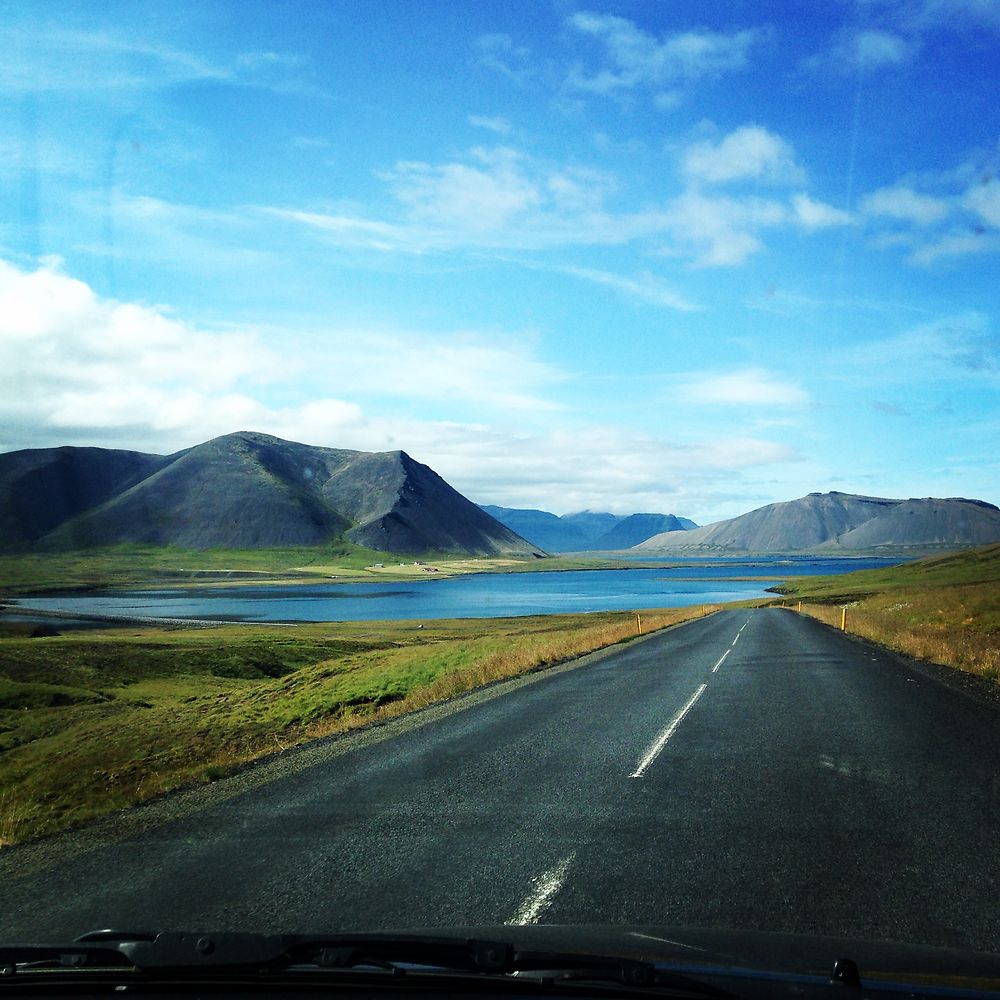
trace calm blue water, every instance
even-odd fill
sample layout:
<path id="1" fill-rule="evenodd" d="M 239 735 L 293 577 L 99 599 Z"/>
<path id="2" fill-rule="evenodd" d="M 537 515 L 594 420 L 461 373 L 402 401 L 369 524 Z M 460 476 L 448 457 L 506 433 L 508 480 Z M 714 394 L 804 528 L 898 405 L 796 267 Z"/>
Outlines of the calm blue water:
<path id="1" fill-rule="evenodd" d="M 734 560 L 692 560 L 681 566 L 611 570 L 490 574 L 399 583 L 326 584 L 275 586 L 223 586 L 193 590 L 172 588 L 51 597 L 25 597 L 19 602 L 26 607 L 83 615 L 285 622 L 432 619 L 470 617 L 494 617 L 686 606 L 748 599 L 766 595 L 766 588 L 775 584 L 774 579 L 734 580 L 725 577 L 781 577 L 835 573 L 888 565 L 899 560 L 816 560 L 812 559 Z"/>

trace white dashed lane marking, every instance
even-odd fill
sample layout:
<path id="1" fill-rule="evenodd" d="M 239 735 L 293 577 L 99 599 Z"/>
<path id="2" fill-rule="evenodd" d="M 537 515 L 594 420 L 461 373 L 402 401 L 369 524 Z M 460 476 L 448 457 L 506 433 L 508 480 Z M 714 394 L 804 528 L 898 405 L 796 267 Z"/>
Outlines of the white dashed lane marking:
<path id="1" fill-rule="evenodd" d="M 553 868 L 545 872 L 533 881 L 532 890 L 523 902 L 514 917 L 507 921 L 505 925 L 519 925 L 535 923 L 543 912 L 547 909 L 555 895 L 565 882 L 570 868 L 575 858 L 575 852 L 564 858 Z"/>
<path id="2" fill-rule="evenodd" d="M 629 774 L 629 778 L 641 778 L 646 770 L 653 762 L 673 735 L 684 718 L 705 690 L 708 685 L 702 684 L 691 698 L 676 715 L 651 746 L 633 773 Z"/>

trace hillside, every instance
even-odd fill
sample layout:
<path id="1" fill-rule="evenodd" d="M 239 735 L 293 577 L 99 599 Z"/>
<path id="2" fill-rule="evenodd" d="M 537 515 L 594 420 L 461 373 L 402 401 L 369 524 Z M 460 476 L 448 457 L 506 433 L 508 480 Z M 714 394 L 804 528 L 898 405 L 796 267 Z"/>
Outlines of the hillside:
<path id="1" fill-rule="evenodd" d="M 659 533 L 687 530 L 686 525 L 694 523 L 671 515 L 648 513 L 636 513 L 623 518 L 609 530 L 593 541 L 592 548 L 599 550 L 614 550 L 630 548 Z"/>
<path id="2" fill-rule="evenodd" d="M 540 510 L 507 508 L 493 505 L 482 505 L 483 510 L 522 537 L 527 539 L 548 552 L 561 552 L 580 551 L 589 548 L 588 537 L 581 528 L 552 513 Z"/>
<path id="3" fill-rule="evenodd" d="M 987 545 L 929 556 L 883 568 L 863 570 L 830 576 L 803 577 L 787 580 L 777 591 L 792 598 L 837 602 L 845 602 L 879 593 L 891 593 L 902 588 L 922 588 L 926 590 L 943 587 L 985 586 L 992 589 L 997 620 L 996 625 L 1000 624 L 1000 542 Z"/>
<path id="4" fill-rule="evenodd" d="M 856 553 L 860 551 L 925 552 L 966 547 L 1000 540 L 1000 509 L 981 501 L 962 499 L 890 499 L 832 492 L 827 494 L 813 493 L 797 500 L 768 505 L 740 516 L 681 533 L 671 532 L 654 536 L 634 547 L 641 552 L 685 552 L 689 554 L 720 552 L 746 552 L 757 553 L 808 551 Z"/>
<path id="5" fill-rule="evenodd" d="M 0 550 L 32 543 L 65 522 L 110 499 L 156 472 L 172 459 L 137 452 L 105 449 L 61 447 L 53 449 L 24 450 L 0 455 Z"/>
<path id="6" fill-rule="evenodd" d="M 604 512 L 584 511 L 560 516 L 542 510 L 510 508 L 483 504 L 484 510 L 523 537 L 549 552 L 562 552 L 616 550 L 628 548 L 660 532 L 689 529 L 696 526 L 694 521 L 672 515 L 642 513 L 622 516 Z"/>
<path id="7" fill-rule="evenodd" d="M 863 549 L 875 546 L 924 546 L 945 549 L 960 539 L 963 545 L 984 545 L 1000 539 L 1000 510 L 981 501 L 952 499 L 906 500 L 886 510 L 871 520 L 841 535 L 829 545 L 846 549 Z"/>
<path id="8" fill-rule="evenodd" d="M 237 432 L 165 457 L 102 449 L 47 449 L 0 454 L 0 550 L 17 550 L 29 546 L 50 552 L 127 543 L 177 546 L 192 549 L 318 545 L 339 537 L 381 551 L 414 554 L 435 551 L 480 555 L 541 553 L 532 545 L 471 503 L 431 470 L 400 451 L 377 454 L 308 446 L 253 432 Z"/>

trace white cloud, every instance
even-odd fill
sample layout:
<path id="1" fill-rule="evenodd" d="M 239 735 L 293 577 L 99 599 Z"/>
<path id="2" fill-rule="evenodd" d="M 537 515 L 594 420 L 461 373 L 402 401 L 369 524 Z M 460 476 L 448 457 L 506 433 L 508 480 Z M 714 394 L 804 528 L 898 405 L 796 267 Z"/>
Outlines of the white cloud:
<path id="1" fill-rule="evenodd" d="M 861 29 L 845 29 L 838 34 L 825 52 L 805 60 L 806 67 L 816 70 L 831 68 L 841 73 L 854 75 L 894 69 L 911 63 L 944 32 L 968 37 L 971 32 L 1000 32 L 1000 5 L 994 0 L 878 0 L 857 5 L 867 19 L 873 20 L 871 26 Z M 928 64 L 927 72 L 935 73 L 935 66 Z"/>
<path id="2" fill-rule="evenodd" d="M 529 48 L 515 43 L 509 35 L 502 33 L 492 33 L 479 36 L 474 43 L 478 55 L 477 60 L 481 66 L 497 72 L 518 84 L 524 83 L 532 74 L 530 62 L 531 52 Z"/>
<path id="3" fill-rule="evenodd" d="M 701 518 L 703 510 L 718 503 L 719 494 L 743 490 L 743 503 L 748 482 L 763 469 L 772 477 L 776 468 L 801 460 L 789 446 L 758 437 L 712 436 L 680 443 L 618 427 L 602 425 L 567 426 L 540 431 L 508 426 L 409 424 L 404 430 L 409 452 L 434 468 L 465 495 L 478 502 L 546 509 L 560 514 L 585 509 L 630 513 L 637 511 L 659 511 Z"/>
<path id="4" fill-rule="evenodd" d="M 870 314 L 883 323 L 887 317 L 893 320 L 906 313 L 922 316 L 926 315 L 926 309 L 917 302 L 891 297 L 864 298 L 853 294 L 845 296 L 824 296 L 803 293 L 794 289 L 771 285 L 764 292 L 751 295 L 743 301 L 747 308 L 786 317 L 793 317 L 813 323 L 817 314 L 829 315 L 834 311 L 861 315 Z"/>
<path id="5" fill-rule="evenodd" d="M 920 28 L 932 27 L 947 30 L 962 30 L 974 26 L 1000 32 L 1000 5 L 994 0 L 921 0 L 913 14 L 913 23 Z"/>
<path id="6" fill-rule="evenodd" d="M 550 171 L 545 178 L 545 189 L 555 208 L 564 213 L 599 213 L 603 211 L 605 198 L 615 192 L 618 186 L 616 178 L 602 171 L 574 166 L 569 166 Z"/>
<path id="7" fill-rule="evenodd" d="M 979 312 L 967 312 L 920 325 L 896 335 L 853 347 L 846 360 L 855 370 L 854 378 L 880 382 L 902 382 L 923 383 L 941 381 L 967 382 L 971 379 L 986 379 L 995 383 L 1000 375 L 1000 355 L 987 318 Z"/>
<path id="8" fill-rule="evenodd" d="M 865 71 L 873 70 L 885 66 L 899 65 L 907 61 L 915 50 L 913 44 L 900 36 L 887 31 L 874 29 L 858 32 L 846 42 L 842 51 L 853 67 Z"/>
<path id="9" fill-rule="evenodd" d="M 241 207 L 226 210 L 178 203 L 144 195 L 133 195 L 116 188 L 104 192 L 90 191 L 79 193 L 66 205 L 78 218 L 88 220 L 90 233 L 101 234 L 94 242 L 77 247 L 94 256 L 133 261 L 152 261 L 165 268 L 205 276 L 237 271 L 263 270 L 279 259 L 272 246 L 266 250 L 254 231 L 261 220 Z M 114 226 L 113 240 L 107 240 L 101 229 L 109 211 L 113 214 Z"/>
<path id="10" fill-rule="evenodd" d="M 386 251 L 424 252 L 470 246 L 498 248 L 541 248 L 565 245 L 620 245 L 652 231 L 662 223 L 657 213 L 643 212 L 630 215 L 613 215 L 604 210 L 604 199 L 618 187 L 616 178 L 603 171 L 577 167 L 560 167 L 538 161 L 509 147 L 476 148 L 463 160 L 436 164 L 406 160 L 379 174 L 399 207 L 390 222 L 347 213 L 327 213 L 265 208 L 267 214 L 303 224 L 322 232 L 332 242 Z"/>
<path id="11" fill-rule="evenodd" d="M 458 225 L 473 230 L 490 230 L 502 227 L 515 216 L 541 203 L 542 196 L 533 180 L 526 175 L 519 155 L 513 150 L 502 147 L 492 150 L 478 149 L 471 151 L 475 164 L 453 163 L 435 166 L 420 162 L 402 162 L 381 177 L 390 185 L 395 196 L 408 210 L 413 219 L 445 226 Z"/>
<path id="12" fill-rule="evenodd" d="M 262 388 L 266 383 L 291 375 L 295 365 L 248 333 L 202 331 L 169 316 L 161 309 L 98 297 L 87 284 L 63 274 L 54 260 L 33 271 L 24 271 L 0 260 L 0 424 L 9 434 L 50 435 L 58 439 L 92 428 L 144 428 L 152 438 L 163 431 L 171 435 L 186 429 L 188 419 L 203 419 L 211 426 L 213 413 L 246 407 L 247 399 L 240 387 Z"/>
<path id="13" fill-rule="evenodd" d="M 9 24 L 2 34 L 7 55 L 0 67 L 0 80 L 5 90 L 27 92 L 108 90 L 127 90 L 163 86 L 185 81 L 229 79 L 232 70 L 211 64 L 188 53 L 165 46 L 158 46 L 101 31 L 80 31 L 49 27 L 43 32 Z"/>
<path id="14" fill-rule="evenodd" d="M 428 250 L 447 248 L 464 241 L 454 239 L 454 235 L 438 229 L 391 223 L 355 216 L 262 207 L 261 211 L 271 216 L 304 225 L 325 235 L 335 244 L 385 251 L 423 252 Z"/>
<path id="15" fill-rule="evenodd" d="M 868 215 L 888 217 L 925 226 L 942 220 L 949 212 L 948 202 L 943 199 L 920 193 L 907 186 L 895 185 L 876 190 L 862 199 L 861 210 Z"/>
<path id="16" fill-rule="evenodd" d="M 683 104 L 684 96 L 680 90 L 674 89 L 661 91 L 654 96 L 653 101 L 654 105 L 660 110 L 667 112 L 676 110 Z"/>
<path id="17" fill-rule="evenodd" d="M 797 221 L 807 229 L 818 229 L 832 226 L 849 225 L 854 223 L 854 218 L 850 213 L 813 199 L 802 192 L 792 197 L 792 205 Z"/>
<path id="18" fill-rule="evenodd" d="M 719 183 L 740 180 L 752 180 L 773 183 L 801 183 L 804 179 L 804 171 L 796 163 L 793 149 L 782 138 L 757 125 L 745 125 L 725 136 L 719 143 L 699 142 L 687 148 L 682 155 L 682 170 L 693 180 L 709 183 Z"/>
<path id="19" fill-rule="evenodd" d="M 122 384 L 144 384 L 149 378 L 161 383 L 180 382 L 211 390 L 229 387 L 244 378 L 263 382 L 288 369 L 280 356 L 262 347 L 251 334 L 200 332 L 152 307 L 99 298 L 87 284 L 60 272 L 57 261 L 49 259 L 44 266 L 30 273 L 0 260 L 0 349 L 5 354 L 0 369 L 13 386 L 20 384 L 26 390 L 34 378 L 49 381 L 57 377 L 72 385 L 100 390 L 109 374 L 116 371 Z"/>
<path id="20" fill-rule="evenodd" d="M 560 369 L 537 358 L 532 336 L 506 333 L 491 335 L 476 332 L 429 334 L 413 331 L 338 330 L 298 337 L 297 344 L 309 356 L 336 367 L 333 383 L 339 393 L 381 395 L 393 398 L 441 403 L 449 400 L 473 403 L 477 408 L 502 412 L 559 410 L 558 405 L 545 398 L 545 392 L 567 378 Z"/>
<path id="21" fill-rule="evenodd" d="M 606 207 L 619 192 L 619 179 L 605 171 L 543 162 L 512 148 L 472 148 L 464 159 L 435 164 L 407 160 L 380 174 L 398 208 L 380 219 L 347 212 L 314 212 L 281 208 L 262 208 L 270 216 L 309 227 L 333 244 L 389 252 L 428 253 L 472 247 L 496 250 L 540 250 L 573 246 L 613 246 L 653 240 L 661 241 L 655 252 L 691 259 L 696 266 L 738 266 L 763 248 L 761 232 L 769 227 L 798 225 L 810 230 L 848 223 L 849 215 L 800 193 L 789 204 L 749 195 L 725 196 L 705 193 L 695 185 L 663 205 L 646 205 L 640 211 L 614 213 Z M 801 175 L 788 146 L 765 130 L 750 126 L 692 157 L 694 164 L 714 180 L 739 176 L 792 180 Z M 648 299 L 650 284 L 642 281 Z"/>
<path id="22" fill-rule="evenodd" d="M 665 224 L 675 241 L 673 245 L 665 247 L 662 252 L 669 255 L 694 255 L 697 266 L 715 267 L 740 265 L 764 247 L 757 233 L 760 229 L 779 225 L 789 221 L 789 212 L 777 202 L 756 198 L 739 199 L 708 196 L 692 190 L 672 200 L 665 213 Z"/>
<path id="23" fill-rule="evenodd" d="M 930 242 L 917 246 L 908 257 L 908 262 L 921 266 L 930 267 L 940 260 L 973 255 L 1000 250 L 1000 240 L 995 235 L 976 232 L 956 232 L 944 235 Z"/>
<path id="24" fill-rule="evenodd" d="M 378 395 L 398 405 L 431 401 L 446 408 L 470 403 L 483 412 L 548 412 L 558 408 L 544 394 L 565 378 L 559 369 L 537 358 L 531 336 L 467 332 L 431 335 L 413 331 L 327 330 L 309 336 L 284 330 L 220 331 L 198 329 L 158 308 L 102 298 L 85 283 L 63 274 L 54 260 L 31 272 L 0 261 L 0 425 L 10 433 L 50 434 L 58 439 L 77 438 L 96 427 L 108 432 L 130 428 L 146 442 L 157 438 L 190 440 L 243 427 L 281 426 L 318 407 L 342 422 L 357 419 L 359 411 L 345 397 Z M 271 394 L 281 395 L 294 380 L 307 402 L 288 411 L 267 402 Z"/>
<path id="25" fill-rule="evenodd" d="M 0 42 L 6 57 L 0 63 L 0 87 L 11 93 L 71 92 L 75 95 L 100 93 L 102 100 L 119 99 L 127 94 L 165 88 L 179 84 L 209 81 L 239 86 L 261 87 L 281 92 L 316 93 L 313 88 L 301 82 L 297 76 L 305 61 L 299 56 L 269 51 L 247 51 L 224 61 L 210 61 L 183 49 L 123 32 L 63 28 L 48 24 L 43 27 L 0 23 Z"/>
<path id="26" fill-rule="evenodd" d="M 512 127 L 509 121 L 505 118 L 498 116 L 493 117 L 477 115 L 470 115 L 468 121 L 472 126 L 490 131 L 500 135 L 506 135 L 510 133 Z"/>
<path id="27" fill-rule="evenodd" d="M 693 303 L 648 272 L 645 272 L 637 278 L 631 278 L 596 269 L 573 266 L 563 266 L 553 269 L 566 274 L 610 288 L 629 297 L 652 304 L 684 312 L 698 311 L 701 307 Z"/>
<path id="28" fill-rule="evenodd" d="M 764 370 L 754 368 L 740 370 L 720 375 L 706 375 L 688 379 L 679 385 L 679 398 L 685 403 L 703 405 L 726 405 L 779 407 L 802 406 L 809 402 L 809 396 L 797 383 L 783 380 Z"/>
<path id="29" fill-rule="evenodd" d="M 809 70 L 824 72 L 831 70 L 836 73 L 853 76 L 871 73 L 903 65 L 911 61 L 919 52 L 922 44 L 920 32 L 915 24 L 900 24 L 898 30 L 882 27 L 841 31 L 824 51 L 804 60 L 803 65 Z"/>
<path id="30" fill-rule="evenodd" d="M 568 84 L 575 89 L 606 95 L 618 93 L 639 86 L 657 86 L 675 81 L 690 82 L 705 77 L 741 70 L 746 66 L 749 51 L 757 39 L 756 31 L 744 30 L 728 34 L 708 31 L 691 31 L 673 34 L 660 39 L 623 17 L 579 11 L 568 18 L 567 25 L 578 33 L 598 39 L 604 47 L 610 66 L 589 73 L 579 66 L 569 75 Z"/>
<path id="31" fill-rule="evenodd" d="M 991 227 L 1000 228 L 1000 184 L 995 181 L 985 184 L 980 184 L 968 190 L 963 200 L 963 206 L 970 211 L 975 213 L 984 222 Z"/>
<path id="32" fill-rule="evenodd" d="M 861 201 L 861 210 L 872 225 L 882 225 L 873 235 L 871 245 L 879 249 L 901 248 L 908 251 L 906 261 L 912 265 L 926 267 L 958 258 L 997 253 L 1000 248 L 1000 186 L 993 178 L 993 173 L 978 157 L 953 169 L 904 178 L 894 185 L 874 191 Z M 933 194 L 920 191 L 920 187 L 932 189 Z"/>

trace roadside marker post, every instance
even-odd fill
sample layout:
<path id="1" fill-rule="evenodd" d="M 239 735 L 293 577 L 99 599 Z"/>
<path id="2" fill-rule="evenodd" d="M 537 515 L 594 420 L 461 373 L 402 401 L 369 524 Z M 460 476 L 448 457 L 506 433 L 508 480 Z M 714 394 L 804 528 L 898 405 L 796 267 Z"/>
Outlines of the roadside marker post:
<path id="1" fill-rule="evenodd" d="M 637 635 L 642 635 L 641 624 L 641 617 L 637 612 L 636 616 L 637 626 Z"/>
<path id="2" fill-rule="evenodd" d="M 841 631 L 846 631 L 847 606 L 843 606 L 842 609 L 841 627 Z"/>

